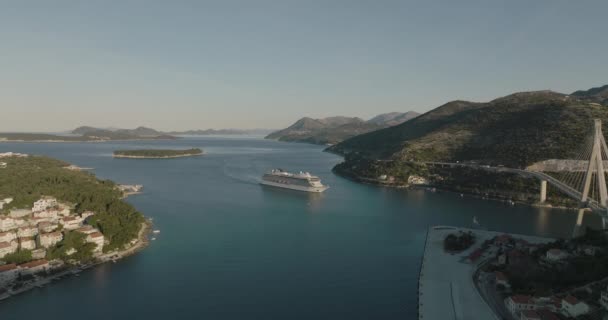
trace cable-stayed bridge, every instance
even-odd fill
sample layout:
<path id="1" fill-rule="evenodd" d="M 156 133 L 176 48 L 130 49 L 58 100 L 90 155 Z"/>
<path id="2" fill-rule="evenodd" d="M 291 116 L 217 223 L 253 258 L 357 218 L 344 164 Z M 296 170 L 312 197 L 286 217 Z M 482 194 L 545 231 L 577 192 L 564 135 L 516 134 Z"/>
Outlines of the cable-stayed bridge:
<path id="1" fill-rule="evenodd" d="M 601 120 L 595 118 L 593 129 L 570 159 L 555 159 L 543 161 L 525 169 L 520 169 L 501 167 L 492 167 L 483 165 L 468 163 L 427 162 L 428 165 L 445 166 L 455 167 L 460 166 L 504 172 L 510 172 L 535 178 L 540 180 L 540 203 L 545 203 L 548 185 L 557 189 L 569 197 L 579 202 L 579 211 L 576 225 L 573 236 L 580 234 L 583 219 L 585 212 L 591 211 L 601 215 L 604 230 L 608 219 L 608 188 L 606 184 L 606 171 L 608 167 L 608 148 L 602 132 L 602 125 Z"/>

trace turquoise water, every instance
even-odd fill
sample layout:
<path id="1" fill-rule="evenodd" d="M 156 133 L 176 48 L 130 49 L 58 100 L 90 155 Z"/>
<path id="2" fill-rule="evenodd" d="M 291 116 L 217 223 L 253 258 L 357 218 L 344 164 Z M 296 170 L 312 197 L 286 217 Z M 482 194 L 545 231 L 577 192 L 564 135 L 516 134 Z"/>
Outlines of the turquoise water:
<path id="1" fill-rule="evenodd" d="M 0 319 L 7 319 L 190 319 L 413 319 L 416 314 L 417 279 L 427 226 L 440 224 L 470 227 L 473 215 L 489 229 L 548 236 L 569 236 L 577 218 L 574 212 L 514 206 L 446 193 L 387 189 L 354 183 L 330 173 L 332 166 L 340 161 L 339 157 L 323 152 L 321 147 L 302 144 L 290 144 L 251 138 L 199 137 L 167 142 L 70 143 L 0 143 L 0 152 L 10 151 L 49 155 L 85 167 L 93 167 L 99 177 L 122 183 L 144 184 L 145 193 L 127 199 L 147 216 L 154 218 L 155 227 L 162 231 L 145 251 L 114 264 L 107 264 L 44 288 L 35 290 L 0 303 Z M 258 179 L 265 171 L 276 167 L 295 171 L 304 170 L 319 175 L 331 188 L 320 196 L 259 186 Z M 206 156 L 165 160 L 112 159 L 112 150 L 141 147 L 174 148 L 199 147 L 205 150 Z M 598 223 L 597 217 L 588 216 L 585 223 Z"/>

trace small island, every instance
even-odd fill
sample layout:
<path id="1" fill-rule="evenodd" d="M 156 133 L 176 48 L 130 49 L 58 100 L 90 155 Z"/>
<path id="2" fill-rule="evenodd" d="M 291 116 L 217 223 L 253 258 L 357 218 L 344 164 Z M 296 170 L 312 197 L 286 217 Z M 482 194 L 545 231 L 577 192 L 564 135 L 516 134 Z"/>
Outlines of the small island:
<path id="1" fill-rule="evenodd" d="M 198 148 L 192 148 L 190 149 L 181 150 L 165 149 L 151 149 L 129 150 L 118 150 L 114 151 L 113 156 L 116 158 L 125 158 L 148 159 L 161 159 L 174 158 L 195 156 L 202 155 L 203 151 Z"/>

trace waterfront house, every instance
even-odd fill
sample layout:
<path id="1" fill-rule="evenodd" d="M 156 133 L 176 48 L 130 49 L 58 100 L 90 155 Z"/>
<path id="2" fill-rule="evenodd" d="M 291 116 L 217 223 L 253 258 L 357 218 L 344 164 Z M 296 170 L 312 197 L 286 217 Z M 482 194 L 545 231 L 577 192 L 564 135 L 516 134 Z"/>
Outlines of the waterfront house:
<path id="1" fill-rule="evenodd" d="M 9 242 L 14 240 L 17 239 L 17 235 L 15 232 L 11 231 L 6 231 L 8 232 L 0 232 L 0 242 Z"/>
<path id="2" fill-rule="evenodd" d="M 536 311 L 532 310 L 526 310 L 522 311 L 519 319 L 522 320 L 542 320 L 540 316 Z"/>
<path id="3" fill-rule="evenodd" d="M 13 218 L 21 218 L 26 217 L 31 215 L 32 211 L 28 209 L 13 209 L 9 211 L 9 216 Z"/>
<path id="4" fill-rule="evenodd" d="M 54 232 L 50 233 L 43 233 L 38 235 L 39 241 L 41 246 L 45 248 L 48 248 L 54 245 L 59 242 L 63 239 L 63 236 L 61 232 Z"/>
<path id="5" fill-rule="evenodd" d="M 577 317 L 586 314 L 590 312 L 590 306 L 585 303 L 570 295 L 562 299 L 562 313 L 564 316 L 576 318 Z"/>
<path id="6" fill-rule="evenodd" d="M 52 197 L 44 197 L 33 203 L 32 212 L 39 212 L 55 206 L 58 204 L 56 199 Z"/>
<path id="7" fill-rule="evenodd" d="M 38 228 L 34 226 L 25 226 L 23 227 L 19 227 L 17 232 L 17 236 L 20 238 L 25 237 L 33 237 L 37 235 L 38 233 Z"/>
<path id="8" fill-rule="evenodd" d="M 15 264 L 8 264 L 4 265 L 0 265 L 0 287 L 12 282 L 18 277 L 19 273 L 19 269 L 17 265 Z"/>
<path id="9" fill-rule="evenodd" d="M 87 235 L 86 241 L 91 243 L 95 243 L 97 245 L 95 249 L 93 250 L 96 252 L 101 252 L 103 248 L 105 239 L 102 233 L 98 232 L 94 232 L 92 233 Z"/>
<path id="10" fill-rule="evenodd" d="M 22 237 L 24 238 L 19 238 L 19 240 L 20 248 L 23 250 L 32 250 L 36 248 L 36 243 L 34 238 L 32 237 Z"/>
<path id="11" fill-rule="evenodd" d="M 37 248 L 39 249 L 32 250 L 32 259 L 43 259 L 46 255 L 46 250 L 42 248 Z"/>
<path id="12" fill-rule="evenodd" d="M 22 271 L 22 274 L 27 275 L 33 274 L 45 271 L 49 269 L 49 265 L 48 261 L 44 259 L 40 259 L 19 265 Z"/>
<path id="13" fill-rule="evenodd" d="M 506 288 L 510 288 L 510 285 L 508 279 L 504 273 L 499 271 L 496 271 L 495 274 L 496 280 L 496 284 L 497 286 L 500 285 L 504 286 Z"/>
<path id="14" fill-rule="evenodd" d="M 415 185 L 424 185 L 428 184 L 428 181 L 423 177 L 415 175 L 410 175 L 408 178 L 408 184 Z"/>
<path id="15" fill-rule="evenodd" d="M 547 251 L 546 255 L 546 259 L 551 262 L 556 262 L 564 259 L 568 257 L 568 254 L 564 251 L 559 249 L 555 249 L 555 248 Z"/>
<path id="16" fill-rule="evenodd" d="M 91 216 L 95 215 L 95 213 L 91 211 L 86 211 L 82 213 L 81 213 L 80 217 L 84 220 Z"/>
<path id="17" fill-rule="evenodd" d="M 6 198 L 1 200 L 0 201 L 0 209 L 3 209 L 4 205 L 7 204 L 11 203 L 13 200 L 13 198 Z"/>
<path id="18" fill-rule="evenodd" d="M 505 306 L 513 315 L 517 317 L 521 311 L 528 310 L 535 310 L 536 306 L 533 300 L 530 296 L 520 295 L 515 295 L 509 297 L 505 299 Z"/>
<path id="19" fill-rule="evenodd" d="M 4 232 L 16 228 L 15 221 L 14 219 L 9 217 L 3 216 L 0 215 L 0 231 Z"/>
<path id="20" fill-rule="evenodd" d="M 2 258 L 7 255 L 13 253 L 17 251 L 18 247 L 18 243 L 15 241 L 12 241 L 8 242 L 0 242 L 0 258 Z"/>
<path id="21" fill-rule="evenodd" d="M 81 226 L 82 220 L 80 217 L 70 216 L 66 217 L 62 217 L 59 221 L 63 226 L 65 229 L 69 230 L 73 230 L 78 228 Z"/>

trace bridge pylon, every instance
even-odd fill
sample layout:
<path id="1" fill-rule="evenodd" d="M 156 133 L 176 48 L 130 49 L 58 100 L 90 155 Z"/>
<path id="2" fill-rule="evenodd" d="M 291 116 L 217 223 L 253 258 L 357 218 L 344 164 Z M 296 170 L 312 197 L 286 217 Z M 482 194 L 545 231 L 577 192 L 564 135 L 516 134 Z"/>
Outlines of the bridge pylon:
<path id="1" fill-rule="evenodd" d="M 603 159 L 608 156 L 608 148 L 602 132 L 602 124 L 601 119 L 594 119 L 594 126 L 593 141 L 591 155 L 586 171 L 581 201 L 583 206 L 587 203 L 594 173 L 596 173 L 596 182 L 598 186 L 599 195 L 599 203 L 603 211 L 602 215 L 602 220 L 603 228 L 606 229 L 606 217 L 608 213 L 608 189 L 606 185 L 605 171 Z M 573 236 L 578 236 L 581 232 L 581 226 L 585 209 L 583 208 L 578 210 L 579 211 L 575 230 Z"/>

